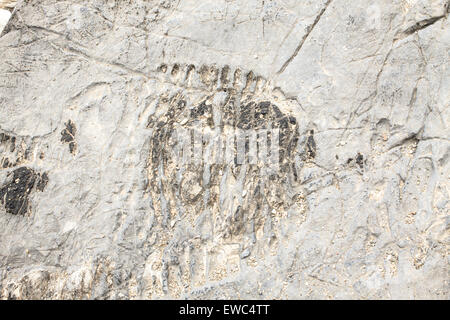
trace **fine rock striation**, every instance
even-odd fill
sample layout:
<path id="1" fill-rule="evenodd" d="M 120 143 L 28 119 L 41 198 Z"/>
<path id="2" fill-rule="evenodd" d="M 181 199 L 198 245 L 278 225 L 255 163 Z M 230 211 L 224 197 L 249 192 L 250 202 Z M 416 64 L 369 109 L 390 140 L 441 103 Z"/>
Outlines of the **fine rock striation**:
<path id="1" fill-rule="evenodd" d="M 0 295 L 3 299 L 143 299 L 171 298 L 212 299 L 221 298 L 244 299 L 449 299 L 449 247 L 450 107 L 450 37 L 448 0 L 323 0 L 319 1 L 149 0 L 124 1 L 106 0 L 68 1 L 18 1 L 0 37 Z"/>

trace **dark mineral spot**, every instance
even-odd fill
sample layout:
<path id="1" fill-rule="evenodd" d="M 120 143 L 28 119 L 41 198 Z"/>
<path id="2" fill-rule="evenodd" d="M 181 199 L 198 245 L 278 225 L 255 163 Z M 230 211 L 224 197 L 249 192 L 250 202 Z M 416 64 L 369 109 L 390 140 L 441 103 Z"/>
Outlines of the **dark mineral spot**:
<path id="1" fill-rule="evenodd" d="M 61 132 L 61 141 L 64 142 L 69 143 L 74 140 L 74 137 L 76 130 L 74 123 L 70 120 L 66 123 L 65 124 L 66 128 Z"/>
<path id="2" fill-rule="evenodd" d="M 8 168 L 10 165 L 9 159 L 7 158 L 6 157 L 3 161 L 3 163 L 2 167 L 4 168 Z"/>
<path id="3" fill-rule="evenodd" d="M 10 150 L 11 153 L 15 151 L 15 147 L 16 139 L 15 137 L 12 137 L 11 141 Z"/>
<path id="4" fill-rule="evenodd" d="M 211 114 L 212 106 L 207 104 L 205 103 L 207 102 L 203 102 L 195 108 L 191 110 L 191 118 L 196 119 L 197 119 L 203 116 L 208 113 L 209 114 Z"/>
<path id="5" fill-rule="evenodd" d="M 314 139 L 314 130 L 310 130 L 310 135 L 308 136 L 306 145 L 307 149 L 307 155 L 310 159 L 314 159 L 316 155 L 316 143 Z"/>
<path id="6" fill-rule="evenodd" d="M 69 145 L 69 149 L 72 154 L 74 154 L 76 150 L 76 144 L 75 140 L 76 128 L 74 123 L 70 120 L 67 120 L 69 121 L 65 123 L 66 128 L 61 132 L 61 142 L 70 144 Z"/>
<path id="7" fill-rule="evenodd" d="M 6 135 L 8 134 L 0 133 L 0 143 L 3 143 L 9 141 L 10 137 L 11 136 Z"/>
<path id="8" fill-rule="evenodd" d="M 37 176 L 33 170 L 25 167 L 17 168 L 13 173 L 12 181 L 3 186 L 0 190 L 0 200 L 3 205 L 8 213 L 15 215 L 24 215 L 28 210 L 28 197 L 31 192 L 36 180 Z"/>
<path id="9" fill-rule="evenodd" d="M 11 153 L 15 151 L 16 147 L 16 137 L 12 137 L 4 133 L 0 133 L 0 144 L 9 144 L 9 150 Z"/>
<path id="10" fill-rule="evenodd" d="M 166 72 L 168 67 L 167 66 L 166 64 L 162 64 L 158 67 L 158 71 L 165 73 Z"/>
<path id="11" fill-rule="evenodd" d="M 226 85 L 228 82 L 228 75 L 230 71 L 230 67 L 228 66 L 224 66 L 226 67 L 222 68 L 221 75 L 221 81 L 222 85 Z"/>
<path id="12" fill-rule="evenodd" d="M 362 154 L 358 153 L 356 158 L 356 162 L 359 166 L 362 169 L 364 165 L 364 158 Z"/>
<path id="13" fill-rule="evenodd" d="M 70 153 L 74 154 L 72 153 L 74 153 L 76 149 L 76 145 L 75 142 L 71 142 L 70 144 L 69 142 L 69 147 Z"/>
<path id="14" fill-rule="evenodd" d="M 177 75 L 180 70 L 180 68 L 178 64 L 175 64 L 172 69 L 171 74 L 173 76 Z"/>
<path id="15" fill-rule="evenodd" d="M 48 175 L 47 173 L 43 173 L 42 176 L 40 173 L 38 176 L 38 181 L 36 187 L 36 189 L 42 192 L 45 188 L 49 180 Z"/>

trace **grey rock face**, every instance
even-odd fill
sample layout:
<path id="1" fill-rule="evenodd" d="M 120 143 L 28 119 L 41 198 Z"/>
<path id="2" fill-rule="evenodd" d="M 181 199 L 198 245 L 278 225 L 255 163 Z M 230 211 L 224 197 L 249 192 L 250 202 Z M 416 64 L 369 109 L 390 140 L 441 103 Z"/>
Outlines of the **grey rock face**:
<path id="1" fill-rule="evenodd" d="M 116 1 L 112 0 L 66 1 L 47 0 L 43 1 L 19 1 L 0 38 L 0 297 L 7 299 L 119 299 L 194 298 L 329 299 L 449 298 L 449 138 L 450 96 L 448 0 L 349 1 L 343 0 L 301 1 L 282 0 L 218 1 Z"/>

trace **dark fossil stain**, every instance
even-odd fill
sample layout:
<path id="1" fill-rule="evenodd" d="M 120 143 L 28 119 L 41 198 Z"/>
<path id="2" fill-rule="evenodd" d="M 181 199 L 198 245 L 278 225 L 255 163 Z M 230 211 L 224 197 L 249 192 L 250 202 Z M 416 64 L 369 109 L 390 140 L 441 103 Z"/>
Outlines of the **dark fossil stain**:
<path id="1" fill-rule="evenodd" d="M 203 102 L 195 108 L 191 109 L 191 118 L 194 119 L 198 119 L 207 114 L 211 114 L 212 106 L 207 104 L 206 102 Z"/>
<path id="2" fill-rule="evenodd" d="M 4 133 L 0 133 L 0 143 L 3 143 L 8 141 L 12 138 L 10 136 Z"/>
<path id="3" fill-rule="evenodd" d="M 367 160 L 365 160 L 363 155 L 362 154 L 358 152 L 355 158 L 348 158 L 347 163 L 348 166 L 354 162 L 355 163 L 362 169 L 364 168 L 364 164 L 365 164 Z"/>
<path id="4" fill-rule="evenodd" d="M 17 138 L 13 137 L 11 139 L 10 151 L 11 153 L 15 151 L 15 146 L 16 148 L 15 142 L 16 144 L 16 139 Z"/>
<path id="5" fill-rule="evenodd" d="M 26 213 L 28 209 L 28 197 L 35 183 L 36 179 L 36 175 L 33 170 L 23 167 L 14 171 L 12 181 L 0 189 L 0 199 L 5 208 L 7 212 L 15 215 L 19 214 L 22 215 Z"/>
<path id="6" fill-rule="evenodd" d="M 362 154 L 358 153 L 356 158 L 356 162 L 359 166 L 362 169 L 364 165 L 364 158 Z"/>
<path id="7" fill-rule="evenodd" d="M 161 224 L 166 227 L 168 217 L 173 215 L 177 208 L 177 202 L 182 203 L 184 207 L 195 212 L 201 212 L 203 206 L 212 207 L 217 206 L 219 196 L 216 192 L 222 175 L 221 171 L 227 166 L 223 163 L 216 163 L 211 166 L 211 178 L 207 186 L 203 184 L 202 170 L 194 165 L 184 168 L 186 176 L 196 177 L 191 180 L 182 182 L 179 187 L 177 183 L 178 169 L 172 165 L 176 163 L 173 152 L 176 142 L 172 137 L 176 125 L 184 122 L 183 129 L 200 128 L 218 129 L 222 133 L 228 130 L 239 130 L 255 132 L 262 130 L 267 133 L 267 145 L 269 149 L 272 142 L 271 130 L 264 131 L 264 129 L 278 129 L 280 170 L 270 175 L 271 185 L 286 180 L 285 175 L 292 174 L 296 182 L 298 178 L 293 163 L 299 137 L 297 119 L 284 113 L 273 103 L 269 101 L 246 101 L 241 104 L 235 100 L 240 99 L 232 93 L 228 93 L 227 103 L 215 108 L 205 99 L 194 107 L 183 112 L 186 106 L 182 97 L 176 96 L 169 99 L 170 110 L 157 119 L 151 118 L 148 122 L 148 127 L 154 129 L 150 142 L 151 146 L 149 169 L 152 179 L 149 185 L 150 191 L 156 200 L 154 204 L 156 210 L 161 213 Z M 255 194 L 250 190 L 260 188 L 257 182 L 251 182 L 252 177 L 260 177 L 262 172 L 257 165 L 249 165 L 246 169 L 245 183 L 249 189 L 248 198 L 245 205 L 237 209 L 233 216 L 233 222 L 229 227 L 231 233 L 236 234 L 241 232 L 248 220 L 256 219 L 259 221 L 260 217 L 251 218 L 249 203 L 256 203 L 257 210 L 262 210 L 268 190 L 268 185 L 260 193 Z M 237 174 L 242 166 L 238 164 L 236 154 L 234 154 L 233 174 Z M 245 141 L 245 151 L 247 157 L 249 150 L 249 136 Z M 220 113 L 218 122 L 213 120 L 215 111 Z M 208 200 L 204 200 L 205 188 L 209 190 Z M 162 173 L 166 177 L 160 182 L 157 177 Z M 290 206 L 288 200 L 280 205 Z M 315 144 L 310 144 L 311 148 L 315 152 Z M 193 186 L 197 186 L 199 191 L 194 191 Z M 225 152 L 223 144 L 222 150 L 217 152 Z M 181 105 L 178 100 L 183 101 Z"/>
<path id="8" fill-rule="evenodd" d="M 310 135 L 308 136 L 306 145 L 307 149 L 307 155 L 310 159 L 314 159 L 316 155 L 316 143 L 314 139 L 314 130 L 310 130 Z"/>
<path id="9" fill-rule="evenodd" d="M 43 192 L 48 183 L 49 179 L 49 178 L 47 173 L 43 173 L 41 176 L 40 174 L 36 187 L 37 190 Z"/>
<path id="10" fill-rule="evenodd" d="M 3 165 L 2 166 L 3 168 L 7 168 L 9 167 L 11 163 L 10 164 L 9 158 L 5 158 L 3 161 Z"/>
<path id="11" fill-rule="evenodd" d="M 228 223 L 214 222 L 214 228 L 227 236 L 241 234 L 248 228 L 265 224 L 266 212 L 287 210 L 297 204 L 289 189 L 291 185 L 300 182 L 296 166 L 296 157 L 299 152 L 300 128 L 297 118 L 284 111 L 282 99 L 267 97 L 268 91 L 264 91 L 266 80 L 250 71 L 246 73 L 239 69 L 232 71 L 228 65 L 219 70 L 210 66 L 187 66 L 186 77 L 180 77 L 184 86 L 188 86 L 206 88 L 201 97 L 194 95 L 192 100 L 189 91 L 182 92 L 178 90 L 170 95 L 162 93 L 156 102 L 163 112 L 159 114 L 153 113 L 147 120 L 147 127 L 152 133 L 149 139 L 148 188 L 159 224 L 164 228 L 168 227 L 169 221 L 181 211 L 195 215 L 208 210 L 212 212 L 223 212 L 223 217 Z M 245 192 L 241 203 L 237 206 L 222 206 L 221 193 L 226 177 L 232 177 L 230 181 L 240 178 Z M 316 144 L 312 133 L 305 145 L 304 159 L 314 157 L 316 153 Z M 171 68 L 165 65 L 159 68 L 160 72 L 167 74 L 170 69 L 179 73 L 181 69 L 178 65 Z M 207 141 L 199 142 L 198 137 L 202 135 Z M 190 140 L 190 144 L 184 144 Z M 184 136 L 180 139 L 179 134 Z"/>
<path id="12" fill-rule="evenodd" d="M 16 137 L 9 136 L 9 135 L 4 133 L 0 133 L 0 144 L 4 144 L 8 143 L 9 145 L 9 150 L 12 154 L 15 151 L 16 147 Z"/>
<path id="13" fill-rule="evenodd" d="M 67 120 L 69 121 L 65 123 L 66 128 L 62 130 L 61 135 L 61 142 L 70 144 L 69 145 L 69 149 L 72 154 L 74 154 L 76 150 L 76 146 L 77 146 L 75 139 L 76 129 L 75 125 L 71 120 Z"/>
<path id="14" fill-rule="evenodd" d="M 0 189 L 0 201 L 5 208 L 7 213 L 15 215 L 23 215 L 27 213 L 29 209 L 29 196 L 35 186 L 39 191 L 43 191 L 48 182 L 48 177 L 47 173 L 42 174 L 42 175 L 27 167 L 22 167 L 12 171 L 12 179 L 2 187 Z"/>

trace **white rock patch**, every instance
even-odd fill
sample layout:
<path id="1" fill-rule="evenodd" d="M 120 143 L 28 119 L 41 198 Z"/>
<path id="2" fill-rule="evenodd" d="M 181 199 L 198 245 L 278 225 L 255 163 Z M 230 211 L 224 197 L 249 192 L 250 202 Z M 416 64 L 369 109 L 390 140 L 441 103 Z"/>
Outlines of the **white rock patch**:
<path id="1" fill-rule="evenodd" d="M 11 16 L 11 14 L 8 10 L 0 9 L 0 33 L 1 33 L 8 22 Z"/>

